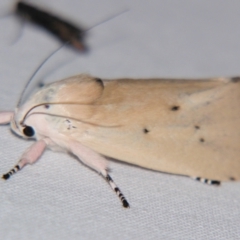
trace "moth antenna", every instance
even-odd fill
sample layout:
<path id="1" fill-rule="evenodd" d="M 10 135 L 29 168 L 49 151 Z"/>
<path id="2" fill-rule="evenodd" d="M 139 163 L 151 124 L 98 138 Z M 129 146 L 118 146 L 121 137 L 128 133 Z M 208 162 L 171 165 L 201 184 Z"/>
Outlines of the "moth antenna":
<path id="1" fill-rule="evenodd" d="M 96 27 L 109 21 L 129 11 L 129 9 L 125 9 L 120 12 L 114 15 L 110 16 L 98 23 L 84 30 L 83 33 L 85 33 Z M 56 69 L 52 71 L 50 71 L 50 73 L 57 71 L 56 70 Z M 40 86 L 43 86 L 44 84 L 45 83 L 40 83 Z M 66 63 L 65 63 L 61 64 L 64 66 Z M 68 60 L 67 64 L 69 64 L 69 62 Z M 49 76 L 49 72 L 47 73 Z M 45 78 L 45 77 L 46 76 L 42 77 Z"/>
<path id="2" fill-rule="evenodd" d="M 7 14 L 0 15 L 0 19 L 2 19 L 10 17 L 14 15 L 15 14 L 11 12 L 9 13 L 5 13 Z"/>
<path id="3" fill-rule="evenodd" d="M 20 20 L 19 22 L 20 28 L 19 26 L 19 31 L 17 32 L 16 37 L 13 38 L 15 39 L 13 39 L 11 44 L 10 45 L 12 46 L 22 37 L 24 28 L 25 24 L 24 26 L 25 20 Z"/>
<path id="4" fill-rule="evenodd" d="M 17 104 L 17 108 L 21 105 L 24 95 L 28 87 L 32 80 L 36 75 L 38 72 L 47 61 L 56 53 L 65 46 L 71 43 L 70 40 L 69 40 L 62 45 L 51 53 L 39 66 L 30 78 L 26 85 L 25 86 L 20 96 L 20 98 Z M 119 16 L 124 13 L 130 10 L 126 9 L 119 13 L 109 17 L 98 23 L 87 29 L 83 31 L 83 33 L 88 31 L 93 28 L 102 24 L 110 20 L 115 18 L 115 17 Z"/>
<path id="5" fill-rule="evenodd" d="M 25 115 L 20 123 L 20 125 L 24 126 L 24 123 L 28 116 L 29 117 L 31 115 L 38 114 L 42 114 L 50 116 L 58 117 L 63 118 L 65 118 L 77 121 L 87 124 L 88 124 L 100 127 L 104 127 L 111 128 L 120 127 L 120 125 L 108 126 L 106 126 L 94 123 L 89 122 L 79 119 L 67 116 L 62 115 L 54 114 L 43 112 L 36 112 L 30 113 L 32 110 L 38 107 L 46 105 L 61 105 L 65 104 L 72 105 L 88 105 L 90 104 L 73 103 L 67 103 L 61 102 L 59 103 L 44 103 L 36 105 L 29 109 Z"/>
<path id="6" fill-rule="evenodd" d="M 68 64 L 71 64 L 74 60 L 75 62 L 76 57 L 74 57 L 72 58 L 67 60 L 67 61 L 65 60 L 58 64 L 58 65 L 47 72 L 46 73 L 45 75 L 43 72 L 42 76 L 43 75 L 41 78 L 42 79 L 37 82 L 38 87 L 42 88 L 45 84 L 44 82 L 47 77 L 49 77 L 57 71 L 62 68 Z"/>
<path id="7" fill-rule="evenodd" d="M 5 11 L 1 14 L 0 15 L 0 19 L 2 19 L 10 17 L 16 14 L 15 13 L 14 11 L 16 10 L 12 9 L 10 10 L 9 8 L 8 11 L 3 10 Z"/>
<path id="8" fill-rule="evenodd" d="M 11 40 L 10 46 L 14 45 L 21 37 L 23 33 L 24 23 L 25 23 L 25 19 L 22 19 L 18 20 L 18 24 L 19 22 L 20 24 L 21 25 L 19 29 L 20 29 L 16 35 L 13 40 Z M 2 19 L 10 17 L 16 17 L 16 12 L 15 14 L 16 8 L 15 10 L 16 6 L 14 5 L 14 7 L 10 10 L 7 12 L 6 12 L 2 15 L 0 15 L 0 19 Z M 21 2 L 19 1 L 15 1 L 15 4 L 18 2 Z"/>
<path id="9" fill-rule="evenodd" d="M 20 96 L 20 98 L 17 104 L 17 108 L 19 108 L 19 107 L 22 102 L 23 97 L 29 85 L 33 79 L 39 71 L 43 66 L 53 55 L 59 51 L 68 44 L 70 43 L 68 42 L 65 43 L 52 52 L 51 54 L 47 56 L 47 58 L 43 60 L 43 61 L 34 72 L 26 84 Z"/>
<path id="10" fill-rule="evenodd" d="M 129 11 L 129 9 L 125 9 L 120 12 L 116 14 L 110 16 L 106 18 L 100 22 L 95 24 L 88 28 L 83 31 L 86 32 L 87 32 L 94 28 L 107 22 L 125 13 Z"/>

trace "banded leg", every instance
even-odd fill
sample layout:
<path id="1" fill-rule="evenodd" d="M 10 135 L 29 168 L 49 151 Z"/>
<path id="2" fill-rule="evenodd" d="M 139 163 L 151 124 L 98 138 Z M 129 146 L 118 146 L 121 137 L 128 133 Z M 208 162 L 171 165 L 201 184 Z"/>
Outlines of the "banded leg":
<path id="1" fill-rule="evenodd" d="M 114 182 L 112 178 L 111 178 L 109 174 L 108 174 L 105 176 L 104 177 L 109 184 L 110 186 L 116 193 L 122 203 L 123 207 L 127 208 L 131 207 L 130 206 L 124 195 L 123 195 L 121 191 L 118 187 Z"/>
<path id="2" fill-rule="evenodd" d="M 10 171 L 5 174 L 2 175 L 2 178 L 5 180 L 9 179 L 10 177 L 21 169 L 19 165 L 19 163 L 18 164 L 14 167 L 10 170 Z M 18 161 L 20 162 L 22 160 Z"/>
<path id="3" fill-rule="evenodd" d="M 199 177 L 190 177 L 193 179 L 197 181 L 201 182 L 205 184 L 218 186 L 222 183 L 220 181 L 216 180 L 212 180 Z"/>
<path id="4" fill-rule="evenodd" d="M 24 166 L 28 164 L 32 164 L 37 161 L 44 151 L 46 147 L 46 144 L 44 140 L 40 140 L 35 143 L 29 148 L 25 151 L 17 165 L 13 168 L 7 173 L 2 176 L 2 178 L 6 180 L 10 178 L 12 175 L 16 173 L 24 167 Z"/>
<path id="5" fill-rule="evenodd" d="M 102 174 L 102 175 L 107 181 L 111 187 L 116 193 L 117 195 L 120 199 L 124 207 L 129 207 L 129 205 L 127 201 L 117 186 L 107 172 L 107 167 L 108 163 L 106 159 L 104 157 L 93 150 L 75 141 L 73 141 L 69 143 L 69 148 L 73 154 L 77 156 L 82 162 L 91 168 Z"/>

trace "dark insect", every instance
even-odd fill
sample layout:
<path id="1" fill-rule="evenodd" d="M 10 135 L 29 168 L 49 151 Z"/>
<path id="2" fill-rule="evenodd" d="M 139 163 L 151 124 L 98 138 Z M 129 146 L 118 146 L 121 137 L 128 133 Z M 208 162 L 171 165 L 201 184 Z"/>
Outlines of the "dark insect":
<path id="1" fill-rule="evenodd" d="M 87 50 L 84 41 L 85 34 L 85 30 L 81 29 L 68 21 L 38 8 L 22 1 L 21 1 L 16 4 L 16 11 L 17 15 L 26 19 L 33 23 L 37 24 L 51 33 L 56 37 L 62 42 L 64 43 L 69 42 L 69 44 L 75 48 L 81 51 L 83 51 Z"/>

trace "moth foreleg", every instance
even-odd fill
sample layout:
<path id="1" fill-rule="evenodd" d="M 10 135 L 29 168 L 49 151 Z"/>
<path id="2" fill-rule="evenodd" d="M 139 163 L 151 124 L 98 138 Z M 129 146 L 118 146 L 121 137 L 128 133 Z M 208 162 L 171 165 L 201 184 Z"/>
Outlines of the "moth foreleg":
<path id="1" fill-rule="evenodd" d="M 197 181 L 201 182 L 205 184 L 218 186 L 222 183 L 221 182 L 217 180 L 213 180 L 199 177 L 190 177 L 193 179 Z"/>
<path id="2" fill-rule="evenodd" d="M 26 150 L 17 164 L 14 168 L 13 168 L 7 173 L 2 176 L 2 178 L 6 180 L 8 179 L 14 174 L 20 170 L 26 165 L 28 164 L 32 164 L 37 161 L 44 151 L 46 147 L 46 144 L 44 140 L 39 140 L 31 146 Z"/>
<path id="3" fill-rule="evenodd" d="M 14 114 L 14 112 L 0 112 L 0 124 L 6 124 L 10 123 L 11 120 Z"/>
<path id="4" fill-rule="evenodd" d="M 107 167 L 108 163 L 106 159 L 102 156 L 91 149 L 75 141 L 70 143 L 69 147 L 72 153 L 78 157 L 82 162 L 91 168 L 92 168 L 101 174 L 107 181 L 111 187 L 115 192 L 121 201 L 124 207 L 129 207 L 129 205 L 127 201 L 122 193 L 115 183 L 113 181 L 107 171 Z"/>

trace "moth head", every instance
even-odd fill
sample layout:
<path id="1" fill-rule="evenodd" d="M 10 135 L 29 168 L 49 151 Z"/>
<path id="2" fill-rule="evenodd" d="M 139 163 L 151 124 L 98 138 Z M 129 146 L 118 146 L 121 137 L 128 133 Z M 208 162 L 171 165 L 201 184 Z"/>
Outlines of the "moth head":
<path id="1" fill-rule="evenodd" d="M 11 121 L 11 128 L 13 132 L 20 136 L 24 138 L 31 138 L 35 136 L 35 132 L 33 127 L 29 125 L 28 125 L 20 120 L 22 114 L 19 113 L 22 112 L 17 110 L 19 109 L 16 109 L 13 117 Z"/>

